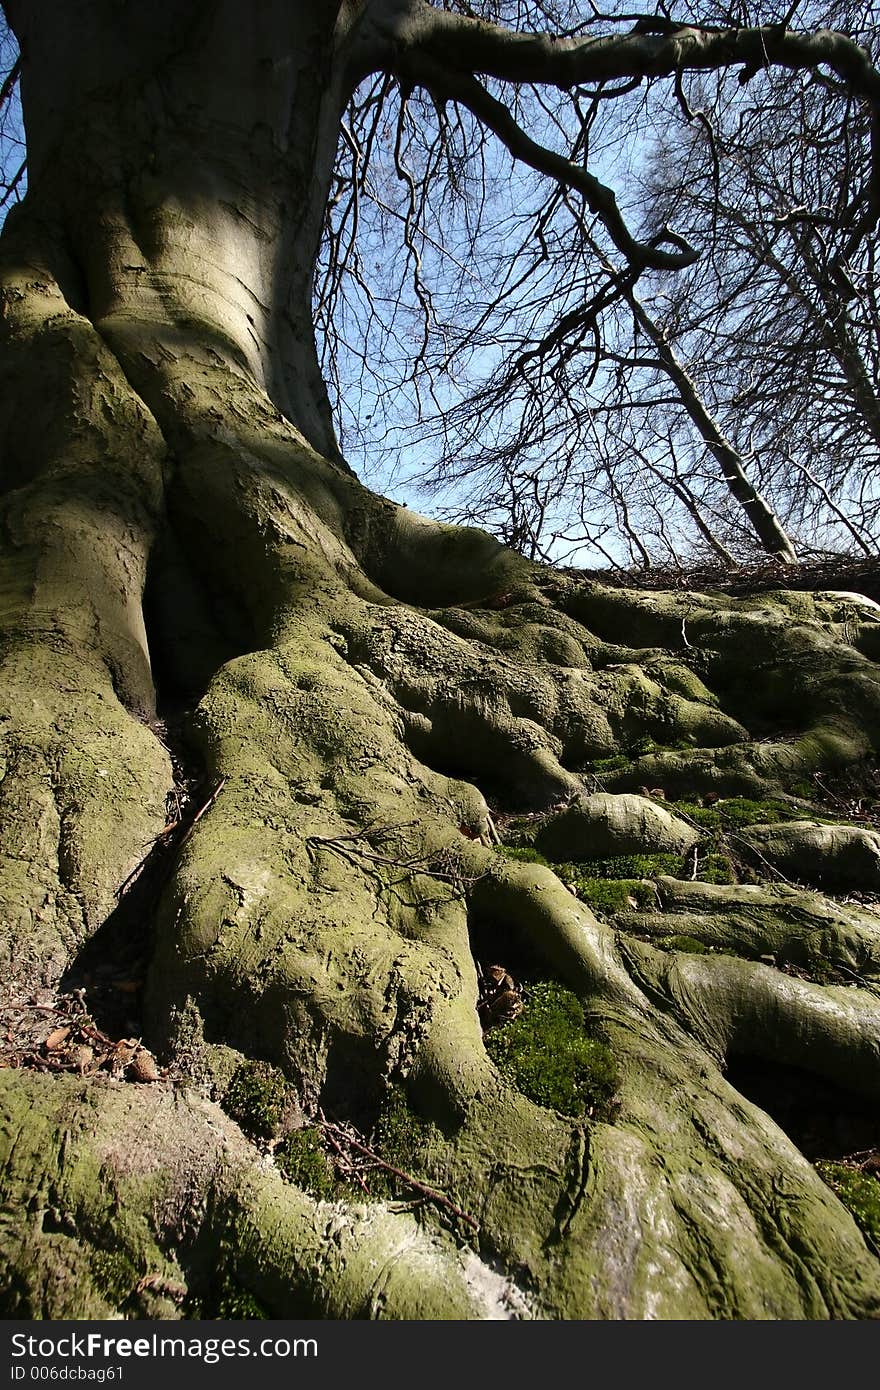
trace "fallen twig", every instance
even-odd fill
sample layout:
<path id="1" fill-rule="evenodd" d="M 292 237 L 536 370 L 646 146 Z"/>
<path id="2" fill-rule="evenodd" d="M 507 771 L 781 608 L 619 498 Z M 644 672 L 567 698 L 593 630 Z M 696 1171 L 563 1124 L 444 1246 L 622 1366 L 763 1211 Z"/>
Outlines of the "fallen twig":
<path id="1" fill-rule="evenodd" d="M 390 825 L 366 826 L 363 830 L 332 836 L 307 836 L 305 842 L 308 855 L 314 860 L 316 853 L 322 851 L 336 854 L 354 867 L 366 866 L 369 872 L 372 865 L 398 870 L 407 877 L 422 876 L 446 883 L 459 891 L 469 884 L 475 882 L 477 878 L 463 875 L 445 851 L 439 854 L 401 857 L 379 852 L 375 847 L 383 844 L 399 831 L 409 828 L 418 823 L 412 821 Z M 357 842 L 365 841 L 368 848 Z"/>
<path id="2" fill-rule="evenodd" d="M 184 824 L 181 819 L 167 823 L 150 844 L 146 854 L 139 860 L 123 882 L 114 892 L 118 901 L 125 893 L 131 884 L 138 878 L 154 851 L 157 845 L 167 846 L 174 843 L 173 834 Z M 196 825 L 213 805 L 226 783 L 227 779 L 224 775 L 206 800 L 189 821 L 183 833 L 175 844 L 178 851 L 186 844 L 193 833 Z"/>
<path id="3" fill-rule="evenodd" d="M 339 1124 L 319 1116 L 318 1124 L 331 1140 L 335 1137 L 369 1159 L 379 1167 L 392 1174 L 426 1198 L 443 1207 L 475 1230 L 479 1230 L 479 1224 L 475 1219 L 457 1206 L 444 1194 L 429 1186 L 385 1160 L 368 1146 L 355 1137 Z"/>
<path id="4" fill-rule="evenodd" d="M 197 810 L 177 845 L 178 850 L 184 846 L 192 835 L 197 824 L 212 807 L 226 784 L 227 777 L 223 776 L 202 806 Z"/>
<path id="5" fill-rule="evenodd" d="M 341 1162 L 338 1166 L 344 1165 L 344 1176 L 357 1182 L 365 1194 L 369 1196 L 369 1189 L 362 1175 L 353 1165 L 335 1135 L 325 1121 L 321 1122 L 329 1144 Z"/>

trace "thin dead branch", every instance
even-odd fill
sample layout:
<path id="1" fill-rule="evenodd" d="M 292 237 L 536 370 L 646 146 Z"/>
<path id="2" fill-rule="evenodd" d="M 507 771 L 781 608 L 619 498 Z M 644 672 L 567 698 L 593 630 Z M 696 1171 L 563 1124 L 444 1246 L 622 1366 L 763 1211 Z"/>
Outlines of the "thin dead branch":
<path id="1" fill-rule="evenodd" d="M 377 1167 L 389 1173 L 425 1198 L 449 1212 L 474 1230 L 479 1230 L 479 1223 L 459 1207 L 447 1196 L 384 1159 L 373 1149 L 352 1133 L 351 1127 L 328 1120 L 319 1113 L 318 1120 L 319 1126 L 336 1148 L 346 1146 L 368 1159 Z"/>

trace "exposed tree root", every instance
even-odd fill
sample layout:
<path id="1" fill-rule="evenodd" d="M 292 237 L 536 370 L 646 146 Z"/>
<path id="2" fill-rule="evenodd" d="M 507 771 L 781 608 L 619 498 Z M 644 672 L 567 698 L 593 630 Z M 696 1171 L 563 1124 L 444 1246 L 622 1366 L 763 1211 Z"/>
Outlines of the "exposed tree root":
<path id="1" fill-rule="evenodd" d="M 447 1238 L 421 1230 L 414 1219 L 378 1204 L 344 1207 L 318 1203 L 282 1180 L 219 1109 L 190 1092 L 161 1087 L 137 1090 L 70 1078 L 7 1072 L 0 1080 L 0 1142 L 7 1199 L 2 1215 L 4 1274 L 0 1277 L 7 1316 L 66 1318 L 128 1316 L 172 1319 L 210 1305 L 224 1288 L 251 1294 L 271 1317 L 499 1318 L 529 1315 L 529 1305 L 505 1279 Z"/>
<path id="2" fill-rule="evenodd" d="M 835 902 L 814 893 L 783 884 L 741 885 L 717 885 L 660 877 L 656 886 L 662 913 L 621 913 L 618 924 L 625 930 L 654 937 L 688 936 L 706 946 L 783 967 L 791 967 L 817 980 L 862 983 L 871 989 L 880 984 L 880 915 L 849 902 Z"/>
<path id="3" fill-rule="evenodd" d="M 49 983 L 113 909 L 113 893 L 163 831 L 172 764 L 157 734 L 139 602 L 154 534 L 150 652 L 186 718 L 186 740 L 217 792 L 176 851 L 157 910 L 145 1015 L 148 1042 L 217 1098 L 241 1058 L 266 1058 L 282 1068 L 306 1117 L 323 1107 L 370 1122 L 393 1082 L 435 1127 L 423 1155 L 424 1177 L 480 1223 L 469 1253 L 437 1224 L 350 1199 L 323 1205 L 283 1179 L 194 1088 L 152 1088 L 5 1072 L 10 1305 L 20 1315 L 177 1314 L 132 1292 L 151 1273 L 198 1291 L 201 1267 L 219 1251 L 236 1278 L 275 1314 L 406 1317 L 867 1317 L 880 1313 L 880 1266 L 845 1209 L 781 1130 L 723 1079 L 728 1058 L 744 1054 L 797 1064 L 875 1097 L 880 1089 L 880 1006 L 870 989 L 878 944 L 868 914 L 799 892 L 659 882 L 663 916 L 681 915 L 690 933 L 733 954 L 702 955 L 647 945 L 658 913 L 602 922 L 545 867 L 507 861 L 490 847 L 491 802 L 510 810 L 561 807 L 588 787 L 788 792 L 817 767 L 851 764 L 879 743 L 880 673 L 847 640 L 847 601 L 777 594 L 755 604 L 697 595 L 639 595 L 540 572 L 477 533 L 436 526 L 378 499 L 307 446 L 215 336 L 107 316 L 93 332 L 29 268 L 5 290 L 19 334 L 32 334 L 71 392 L 91 390 L 85 417 L 110 420 L 93 468 L 84 468 L 77 410 L 60 420 L 6 507 L 13 569 L 31 555 L 3 652 L 14 676 L 7 752 L 7 868 L 18 913 L 7 950 L 30 979 L 38 955 Z M 531 1103 L 488 1059 L 481 1032 L 471 934 L 479 924 L 498 954 L 523 951 L 576 991 L 613 1052 L 619 1076 L 616 1106 L 605 1118 L 557 1114 Z M 785 961 L 856 973 L 852 986 L 796 980 L 777 967 Z M 95 1252 L 114 1249 L 130 1266 L 125 1279 L 98 1276 Z M 84 334 L 92 345 L 65 378 L 63 349 Z M 107 577 L 134 550 L 122 599 Z M 52 589 L 53 565 L 76 580 Z M 164 504 L 156 497 L 165 452 Z"/>

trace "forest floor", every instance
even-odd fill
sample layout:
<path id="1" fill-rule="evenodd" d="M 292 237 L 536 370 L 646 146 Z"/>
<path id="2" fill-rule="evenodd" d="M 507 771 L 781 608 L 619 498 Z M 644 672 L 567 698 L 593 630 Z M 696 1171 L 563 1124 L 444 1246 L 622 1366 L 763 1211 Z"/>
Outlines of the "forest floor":
<path id="1" fill-rule="evenodd" d="M 828 590 L 860 593 L 880 603 L 880 557 L 855 558 L 837 555 L 791 564 L 770 560 L 738 565 L 734 570 L 721 564 L 707 563 L 688 566 L 661 566 L 595 570 L 565 569 L 566 573 L 614 587 L 650 590 L 685 590 L 743 596 L 779 589 L 810 591 Z"/>

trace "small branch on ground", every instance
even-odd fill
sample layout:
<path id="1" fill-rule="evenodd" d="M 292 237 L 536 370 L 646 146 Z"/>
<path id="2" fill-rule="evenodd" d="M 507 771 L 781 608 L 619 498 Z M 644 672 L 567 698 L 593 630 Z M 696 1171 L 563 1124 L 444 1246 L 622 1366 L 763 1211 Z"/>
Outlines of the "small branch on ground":
<path id="1" fill-rule="evenodd" d="M 351 1126 L 328 1120 L 319 1111 L 317 1123 L 336 1152 L 346 1146 L 371 1161 L 373 1165 L 391 1174 L 424 1197 L 448 1211 L 473 1229 L 478 1231 L 479 1225 L 475 1219 L 460 1208 L 446 1195 L 427 1185 L 412 1175 L 389 1163 L 353 1133 Z"/>
<path id="2" fill-rule="evenodd" d="M 117 900 L 121 899 L 126 892 L 141 874 L 157 847 L 164 848 L 172 846 L 179 851 L 188 841 L 192 835 L 197 824 L 215 803 L 227 780 L 225 775 L 215 787 L 207 799 L 185 823 L 182 818 L 167 823 L 152 842 L 147 852 L 138 862 L 115 892 Z M 175 832 L 182 831 L 180 837 L 175 839 Z"/>
<path id="3" fill-rule="evenodd" d="M 427 877 L 450 886 L 456 894 L 461 895 L 477 881 L 477 877 L 463 873 L 454 853 L 448 849 L 436 854 L 405 857 L 381 852 L 380 847 L 389 843 L 399 831 L 411 828 L 416 821 L 388 825 L 369 825 L 359 831 L 330 837 L 308 836 L 305 842 L 307 851 L 314 862 L 318 851 L 334 853 L 355 867 L 365 868 L 383 887 L 387 886 L 376 866 L 400 871 L 404 878 Z"/>

